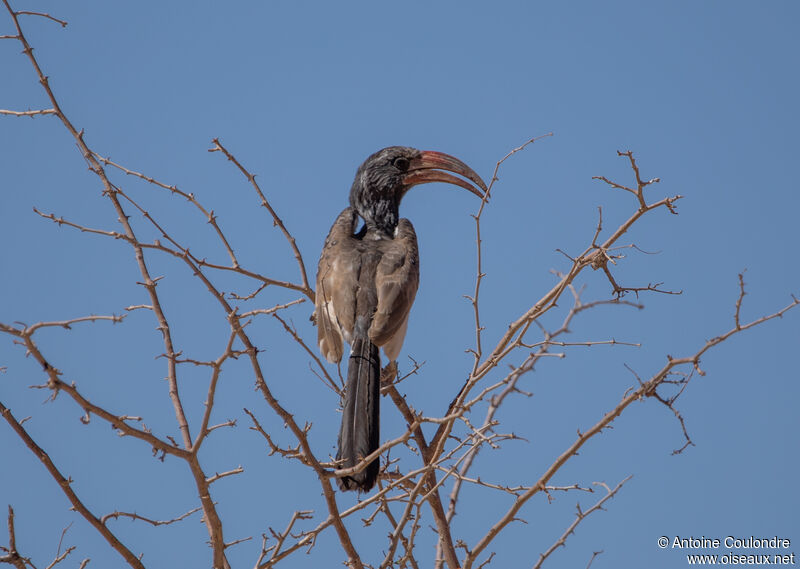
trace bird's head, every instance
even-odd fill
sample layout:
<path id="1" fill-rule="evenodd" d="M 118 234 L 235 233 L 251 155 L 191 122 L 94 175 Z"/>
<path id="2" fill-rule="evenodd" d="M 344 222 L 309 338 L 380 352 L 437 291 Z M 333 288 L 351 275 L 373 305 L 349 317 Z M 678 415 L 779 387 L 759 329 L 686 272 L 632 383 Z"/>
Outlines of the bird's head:
<path id="1" fill-rule="evenodd" d="M 368 157 L 358 169 L 350 194 L 350 204 L 363 219 L 368 228 L 375 228 L 391 236 L 399 220 L 399 204 L 406 192 L 416 185 L 434 182 L 448 183 L 462 187 L 482 198 L 487 190 L 486 184 L 471 168 L 458 159 L 443 153 L 432 151 L 422 151 L 407 147 L 394 146 L 385 148 Z M 470 180 L 474 184 L 447 172 L 452 172 Z"/>

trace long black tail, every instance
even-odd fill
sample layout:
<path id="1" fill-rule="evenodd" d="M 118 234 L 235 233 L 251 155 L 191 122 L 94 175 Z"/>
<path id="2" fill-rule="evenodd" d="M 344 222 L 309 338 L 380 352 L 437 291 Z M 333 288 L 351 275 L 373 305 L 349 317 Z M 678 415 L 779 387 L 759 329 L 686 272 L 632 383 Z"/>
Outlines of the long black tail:
<path id="1" fill-rule="evenodd" d="M 380 363 L 378 349 L 364 334 L 358 334 L 351 345 L 352 349 L 348 364 L 348 372 L 342 420 L 339 436 L 337 459 L 343 460 L 339 468 L 348 468 L 356 465 L 365 457 L 376 450 L 379 444 Z M 351 490 L 368 491 L 374 486 L 379 470 L 379 460 L 375 459 L 363 470 L 357 474 L 336 479 L 341 490 Z"/>

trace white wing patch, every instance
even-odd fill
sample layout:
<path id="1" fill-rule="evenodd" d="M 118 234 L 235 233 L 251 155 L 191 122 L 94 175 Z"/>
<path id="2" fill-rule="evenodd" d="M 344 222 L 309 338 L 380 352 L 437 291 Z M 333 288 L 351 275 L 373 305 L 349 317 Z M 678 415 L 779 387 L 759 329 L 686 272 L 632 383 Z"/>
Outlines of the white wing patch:
<path id="1" fill-rule="evenodd" d="M 341 353 L 337 353 L 336 345 L 341 346 L 343 338 L 341 329 L 334 308 L 332 300 L 324 301 L 322 308 L 323 312 L 319 325 L 323 327 L 325 333 L 319 342 L 320 351 L 330 363 L 338 363 L 341 358 Z M 328 346 L 328 337 L 337 336 L 339 341 L 334 340 L 334 346 Z"/>

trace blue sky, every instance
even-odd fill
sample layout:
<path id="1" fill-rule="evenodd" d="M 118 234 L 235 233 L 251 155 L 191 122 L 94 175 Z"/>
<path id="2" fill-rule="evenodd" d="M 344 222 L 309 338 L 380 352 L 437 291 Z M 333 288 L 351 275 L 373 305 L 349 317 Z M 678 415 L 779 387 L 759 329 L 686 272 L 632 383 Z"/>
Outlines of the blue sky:
<path id="1" fill-rule="evenodd" d="M 747 268 L 744 320 L 779 310 L 800 292 L 796 218 L 800 204 L 794 167 L 799 148 L 797 4 L 790 2 L 551 3 L 238 3 L 235 8 L 211 2 L 65 3 L 39 1 L 28 6 L 69 21 L 67 29 L 39 18 L 24 19 L 25 30 L 63 108 L 95 151 L 193 194 L 216 214 L 243 263 L 277 278 L 297 280 L 294 259 L 244 179 L 222 156 L 206 152 L 216 136 L 253 172 L 297 241 L 311 273 L 329 225 L 344 206 L 355 169 L 368 154 L 384 146 L 399 144 L 453 153 L 488 179 L 498 158 L 531 137 L 554 132 L 505 163 L 482 223 L 486 274 L 482 295 L 486 338 L 493 338 L 555 283 L 550 270 L 568 268 L 557 248 L 576 255 L 591 241 L 600 205 L 609 230 L 635 210 L 635 199 L 590 178 L 596 174 L 630 184 L 631 171 L 616 150 L 634 150 L 644 177 L 663 180 L 649 189 L 651 200 L 681 193 L 678 217 L 656 210 L 625 238 L 657 256 L 627 250 L 614 275 L 633 287 L 659 281 L 682 296 L 642 295 L 646 310 L 602 307 L 574 322 L 570 341 L 621 339 L 643 347 L 575 347 L 561 360 L 547 360 L 522 385 L 534 397 L 509 400 L 498 428 L 527 438 L 482 456 L 474 473 L 515 484 L 533 480 L 583 431 L 614 406 L 635 380 L 624 364 L 648 377 L 671 356 L 687 355 L 732 326 L 738 273 Z M 551 558 L 551 566 L 585 566 L 594 551 L 604 550 L 592 567 L 682 567 L 681 553 L 656 547 L 659 536 L 783 536 L 798 544 L 798 347 L 800 311 L 734 338 L 702 359 L 707 376 L 694 378 L 678 403 L 696 446 L 671 457 L 683 436 L 670 411 L 652 400 L 636 404 L 560 472 L 553 484 L 632 481 Z M 118 230 L 115 215 L 68 134 L 53 117 L 19 118 L 0 116 L 0 322 L 33 322 L 121 312 L 146 300 L 129 246 L 54 225 L 33 214 L 32 206 L 92 227 Z M 0 338 L 0 398 L 27 426 L 98 514 L 120 509 L 166 520 L 194 507 L 196 498 L 182 464 L 152 460 L 147 446 L 117 436 L 97 419 L 82 426 L 79 409 L 64 395 L 42 406 L 46 393 L 26 387 L 45 380 L 38 366 L 7 338 Z M 419 375 L 403 384 L 409 399 L 427 415 L 441 414 L 469 370 L 473 335 L 471 306 L 462 298 L 474 288 L 474 200 L 466 191 L 426 185 L 409 193 L 400 211 L 415 224 L 421 248 L 421 284 L 403 353 L 425 363 Z M 252 374 L 244 362 L 233 362 L 223 373 L 215 419 L 238 419 L 237 429 L 214 434 L 202 458 L 209 472 L 244 466 L 246 473 L 213 486 L 229 538 L 255 537 L 229 551 L 235 566 L 253 566 L 261 531 L 284 526 L 294 508 L 325 510 L 314 478 L 302 468 L 269 456 L 241 410 L 251 407 L 286 445 L 294 442 L 252 387 Z M 155 433 L 177 434 L 158 355 L 163 349 L 152 315 L 138 310 L 121 325 L 95 324 L 42 332 L 39 341 L 50 361 L 93 400 L 117 412 L 142 415 Z M 0 468 L 0 503 L 17 509 L 18 547 L 44 565 L 52 559 L 62 529 L 74 521 L 65 539 L 95 566 L 121 566 L 120 559 L 73 513 L 47 473 L 7 426 L 0 426 L 5 467 Z M 261 318 L 252 327 L 276 393 L 301 422 L 312 421 L 315 449 L 334 453 L 338 399 L 308 372 L 308 358 L 271 318 Z M 225 346 L 227 327 L 207 293 L 175 259 L 150 254 L 152 273 L 166 276 L 159 286 L 180 348 L 195 356 L 216 357 Z M 598 497 L 570 494 L 532 500 L 505 539 L 495 543 L 497 567 L 530 567 L 571 521 L 576 500 L 587 508 Z M 152 567 L 207 566 L 206 531 L 196 517 L 164 529 L 119 520 L 119 535 Z M 201 214 L 166 193 L 122 175 L 114 178 L 199 255 L 222 261 L 224 252 Z M 13 40 L 0 41 L 0 108 L 21 110 L 48 106 L 29 64 Z M 456 536 L 473 543 L 508 505 L 507 497 L 470 489 L 454 525 Z M 200 420 L 207 371 L 187 367 L 180 376 L 191 422 Z M 379 563 L 386 526 L 361 529 L 355 519 L 350 524 L 367 562 Z M 342 559 L 333 535 L 324 535 L 311 556 L 296 557 L 291 566 L 312 567 L 322 559 Z M 586 272 L 585 300 L 610 298 L 610 286 L 600 272 Z M 307 339 L 314 340 L 307 302 L 285 312 Z M 384 399 L 383 435 L 401 434 L 402 420 Z M 259 297 L 266 308 L 299 295 L 271 288 Z M 217 276 L 224 291 L 252 292 L 253 283 Z M 418 557 L 428 563 L 432 538 L 424 536 Z M 133 218 L 144 237 L 157 237 L 140 217 Z M 0 35 L 12 33 L 11 20 L 0 14 Z"/>

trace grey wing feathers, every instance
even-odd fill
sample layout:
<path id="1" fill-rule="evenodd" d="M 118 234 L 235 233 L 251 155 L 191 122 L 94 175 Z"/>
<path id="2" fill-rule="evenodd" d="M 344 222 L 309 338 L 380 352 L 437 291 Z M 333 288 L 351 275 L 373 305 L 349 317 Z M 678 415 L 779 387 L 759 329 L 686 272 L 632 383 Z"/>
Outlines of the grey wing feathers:
<path id="1" fill-rule="evenodd" d="M 404 336 L 409 313 L 416 294 L 419 282 L 419 262 L 417 240 L 412 224 L 406 219 L 399 220 L 395 238 L 384 242 L 382 258 L 377 268 L 375 279 L 378 299 L 377 307 L 369 331 L 370 339 L 377 345 L 382 346 L 392 341 L 394 336 L 399 333 Z M 403 337 L 399 337 L 399 342 L 391 342 L 402 344 Z"/>
<path id="2" fill-rule="evenodd" d="M 343 340 L 349 341 L 353 327 L 355 304 L 353 293 L 356 278 L 351 270 L 343 270 L 342 263 L 346 262 L 338 252 L 352 236 L 353 229 L 356 219 L 355 210 L 346 207 L 336 219 L 326 239 L 320 259 L 317 274 L 315 312 L 318 331 L 318 340 L 320 351 L 329 362 L 336 363 L 340 361 L 343 354 Z"/>

